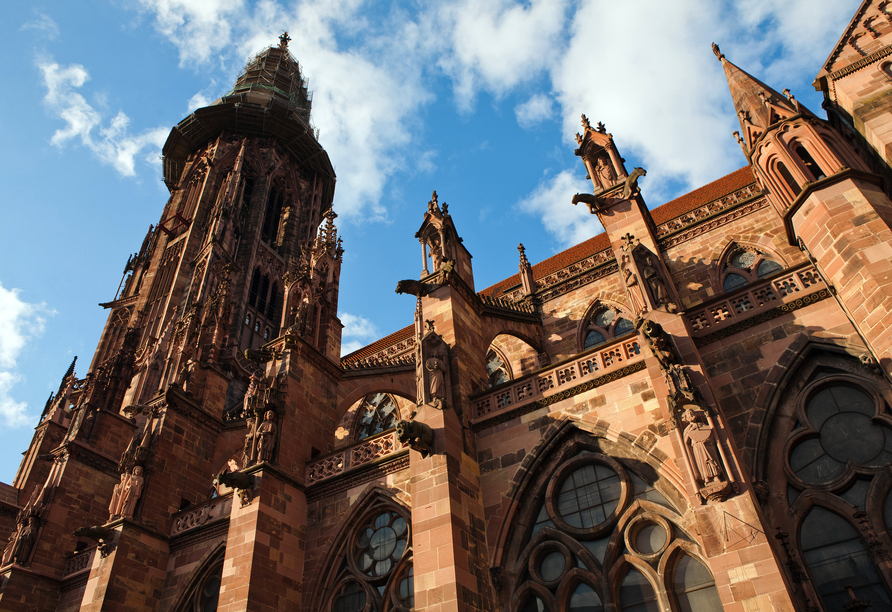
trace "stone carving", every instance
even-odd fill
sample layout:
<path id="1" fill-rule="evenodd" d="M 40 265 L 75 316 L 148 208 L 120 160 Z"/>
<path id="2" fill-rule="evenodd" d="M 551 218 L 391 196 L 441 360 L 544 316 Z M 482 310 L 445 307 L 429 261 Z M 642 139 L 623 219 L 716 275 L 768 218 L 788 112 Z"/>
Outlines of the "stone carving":
<path id="1" fill-rule="evenodd" d="M 241 471 L 228 471 L 224 468 L 215 478 L 213 484 L 217 489 L 221 485 L 231 488 L 237 492 L 240 500 L 240 506 L 243 507 L 250 504 L 252 500 L 252 496 L 251 489 L 253 485 L 253 477 Z"/>
<path id="2" fill-rule="evenodd" d="M 429 371 L 429 395 L 431 399 L 431 405 L 440 410 L 444 409 L 445 391 L 445 385 L 443 369 L 439 356 L 435 355 L 426 360 L 425 367 Z"/>
<path id="3" fill-rule="evenodd" d="M 573 196 L 571 201 L 575 206 L 580 202 L 585 203 L 589 208 L 591 214 L 597 214 L 609 207 L 622 201 L 628 200 L 639 195 L 640 191 L 637 180 L 646 175 L 646 171 L 642 168 L 636 167 L 631 174 L 625 180 L 622 192 L 610 191 L 614 196 L 590 194 L 584 194 L 578 193 Z M 600 194 L 605 190 L 612 185 L 612 181 L 609 183 L 602 183 L 602 189 L 596 193 Z M 607 167 L 616 180 L 613 174 L 613 168 L 605 165 L 598 168 Z M 598 162 L 603 163 L 602 157 L 598 157 Z"/>
<path id="4" fill-rule="evenodd" d="M 640 189 L 638 186 L 638 182 L 639 178 L 646 176 L 646 170 L 640 167 L 635 167 L 633 171 L 627 178 L 624 184 L 624 188 L 621 197 L 624 201 L 640 195 Z"/>
<path id="5" fill-rule="evenodd" d="M 1 565 L 12 563 L 23 565 L 29 560 L 41 523 L 41 518 L 46 506 L 47 486 L 38 486 L 34 491 L 29 501 L 16 516 L 16 527 L 9 537 L 8 543 L 3 552 Z"/>
<path id="6" fill-rule="evenodd" d="M 97 543 L 97 548 L 103 558 L 107 557 L 110 552 L 110 548 L 116 532 L 112 529 L 102 526 L 92 526 L 90 527 L 82 527 L 77 529 L 72 533 L 76 537 L 90 539 Z"/>
<path id="7" fill-rule="evenodd" d="M 638 317 L 646 311 L 645 303 L 643 298 L 641 286 L 631 266 L 631 258 L 628 253 L 623 253 L 621 259 L 620 267 L 630 304 L 634 315 Z"/>
<path id="8" fill-rule="evenodd" d="M 398 282 L 395 292 L 398 294 L 409 294 L 418 297 L 424 297 L 441 286 L 435 283 L 425 283 L 417 280 L 407 279 Z"/>
<path id="9" fill-rule="evenodd" d="M 275 414 L 271 409 L 265 412 L 263 422 L 257 430 L 256 436 L 257 440 L 257 462 L 268 462 L 272 460 L 272 456 L 276 443 L 276 437 L 277 429 L 275 419 Z"/>
<path id="10" fill-rule="evenodd" d="M 652 304 L 654 308 L 665 307 L 668 312 L 673 312 L 678 309 L 671 300 L 670 294 L 665 280 L 657 264 L 654 256 L 648 252 L 639 263 L 639 268 L 650 295 Z"/>
<path id="11" fill-rule="evenodd" d="M 116 484 L 109 510 L 110 514 L 109 521 L 117 517 L 132 519 L 134 514 L 136 505 L 143 490 L 144 483 L 143 468 L 139 466 L 132 468 L 132 472 L 124 472 L 121 476 L 121 482 Z"/>
<path id="12" fill-rule="evenodd" d="M 686 425 L 682 437 L 694 481 L 698 488 L 698 494 L 701 500 L 720 501 L 726 498 L 732 491 L 732 485 L 726 478 L 727 471 L 717 446 L 717 441 L 711 420 L 697 405 L 688 405 L 683 408 L 681 419 Z"/>
<path id="13" fill-rule="evenodd" d="M 400 442 L 419 452 L 424 459 L 432 453 L 434 440 L 434 431 L 427 425 L 418 421 L 411 421 L 401 420 L 397 425 L 397 437 Z"/>
<path id="14" fill-rule="evenodd" d="M 668 334 L 663 329 L 661 325 L 648 319 L 638 320 L 638 326 L 644 335 L 645 339 L 664 372 L 669 369 L 671 365 L 676 364 L 678 360 Z"/>

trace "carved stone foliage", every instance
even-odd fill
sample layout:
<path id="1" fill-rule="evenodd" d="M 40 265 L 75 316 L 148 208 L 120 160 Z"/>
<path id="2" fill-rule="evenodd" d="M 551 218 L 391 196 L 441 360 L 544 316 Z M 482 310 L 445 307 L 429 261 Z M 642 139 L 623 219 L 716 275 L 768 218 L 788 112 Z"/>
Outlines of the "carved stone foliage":
<path id="1" fill-rule="evenodd" d="M 229 517 L 233 497 L 228 495 L 215 498 L 199 506 L 175 516 L 171 531 L 171 537 L 181 535 L 203 527 L 207 523 Z"/>

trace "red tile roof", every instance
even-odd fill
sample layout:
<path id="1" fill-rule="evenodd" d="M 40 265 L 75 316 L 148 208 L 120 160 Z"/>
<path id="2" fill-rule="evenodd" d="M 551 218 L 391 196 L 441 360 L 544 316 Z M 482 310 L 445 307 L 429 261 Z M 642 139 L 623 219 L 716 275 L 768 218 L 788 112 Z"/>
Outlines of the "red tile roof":
<path id="1" fill-rule="evenodd" d="M 750 166 L 746 166 L 717 180 L 666 203 L 650 212 L 655 224 L 660 225 L 688 212 L 740 189 L 754 182 L 754 178 Z M 606 233 L 601 233 L 587 240 L 532 266 L 534 279 L 539 279 L 610 247 Z M 409 326 L 396 332 L 342 358 L 342 361 L 352 361 L 368 357 L 376 352 L 412 336 L 414 325 Z M 519 274 L 515 274 L 479 292 L 491 296 L 495 296 L 521 283 Z"/>
<path id="2" fill-rule="evenodd" d="M 412 336 L 414 332 L 414 323 L 368 345 L 341 358 L 341 362 L 350 361 L 354 361 L 368 357 L 379 351 L 404 340 Z"/>

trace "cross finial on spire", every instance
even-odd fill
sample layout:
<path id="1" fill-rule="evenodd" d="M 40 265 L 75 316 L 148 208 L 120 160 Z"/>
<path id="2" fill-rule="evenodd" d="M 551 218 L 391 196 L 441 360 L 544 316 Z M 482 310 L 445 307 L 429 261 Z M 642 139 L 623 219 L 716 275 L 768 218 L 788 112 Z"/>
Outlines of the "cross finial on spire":
<path id="1" fill-rule="evenodd" d="M 713 41 L 712 45 L 712 49 L 714 54 L 715 54 L 719 61 L 723 60 L 725 56 L 721 52 L 719 46 L 715 43 Z"/>
<path id="2" fill-rule="evenodd" d="M 282 35 L 279 37 L 280 43 L 279 47 L 282 49 L 288 49 L 288 43 L 291 39 L 289 36 L 287 31 L 284 31 Z"/>

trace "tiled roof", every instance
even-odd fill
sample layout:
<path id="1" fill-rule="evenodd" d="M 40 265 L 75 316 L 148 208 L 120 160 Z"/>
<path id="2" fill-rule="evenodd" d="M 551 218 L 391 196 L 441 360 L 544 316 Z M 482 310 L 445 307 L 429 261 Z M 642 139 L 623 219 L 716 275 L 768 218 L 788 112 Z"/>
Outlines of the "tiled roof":
<path id="1" fill-rule="evenodd" d="M 754 182 L 754 178 L 750 166 L 746 166 L 717 180 L 666 203 L 650 212 L 655 224 L 659 225 L 740 189 Z M 601 233 L 532 266 L 534 279 L 539 279 L 610 247 L 606 233 Z M 376 352 L 412 336 L 414 325 L 409 326 L 396 332 L 342 358 L 342 361 L 352 361 L 370 356 Z M 479 292 L 491 296 L 497 296 L 509 288 L 517 286 L 521 283 L 519 274 L 513 275 Z"/>
<path id="2" fill-rule="evenodd" d="M 341 358 L 342 362 L 359 360 L 370 356 L 379 351 L 404 340 L 412 336 L 414 329 L 414 323 L 391 334 L 368 345 Z"/>
<path id="3" fill-rule="evenodd" d="M 671 201 L 650 212 L 655 224 L 659 225 L 697 208 L 731 193 L 748 185 L 755 181 L 750 166 L 746 166 L 721 178 Z"/>

